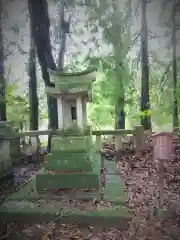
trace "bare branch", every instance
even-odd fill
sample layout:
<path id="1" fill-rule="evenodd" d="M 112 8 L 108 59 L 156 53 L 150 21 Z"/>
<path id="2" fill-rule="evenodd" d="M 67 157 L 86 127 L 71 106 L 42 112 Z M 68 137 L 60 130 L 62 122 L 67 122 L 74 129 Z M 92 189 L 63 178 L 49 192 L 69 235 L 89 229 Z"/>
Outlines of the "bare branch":
<path id="1" fill-rule="evenodd" d="M 20 54 L 24 55 L 28 55 L 29 53 L 27 51 L 23 50 L 21 46 L 19 45 L 21 44 L 17 44 L 18 52 L 19 50 Z"/>
<path id="2" fill-rule="evenodd" d="M 170 62 L 164 72 L 161 79 L 160 84 L 160 89 L 159 93 L 157 97 L 158 100 L 160 96 L 160 95 L 164 88 L 164 87 L 168 80 L 168 77 L 165 81 L 165 78 L 169 72 L 171 66 L 171 62 Z"/>
<path id="3" fill-rule="evenodd" d="M 160 84 L 160 87 L 162 87 L 162 85 L 165 86 L 163 84 L 165 76 L 168 74 L 171 66 L 171 63 L 169 63 L 162 76 Z"/>
<path id="4" fill-rule="evenodd" d="M 138 12 L 140 5 L 140 0 L 138 0 L 137 4 L 135 8 L 135 12 L 134 10 L 135 13 L 134 16 L 138 17 Z"/>

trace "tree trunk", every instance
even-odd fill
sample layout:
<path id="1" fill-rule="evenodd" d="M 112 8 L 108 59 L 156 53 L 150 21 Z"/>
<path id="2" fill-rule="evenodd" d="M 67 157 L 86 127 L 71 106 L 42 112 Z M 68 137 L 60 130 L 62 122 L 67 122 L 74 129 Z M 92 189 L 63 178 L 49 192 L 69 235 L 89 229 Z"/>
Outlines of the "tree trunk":
<path id="1" fill-rule="evenodd" d="M 173 49 L 172 62 L 173 80 L 173 111 L 172 115 L 173 119 L 173 129 L 178 128 L 179 124 L 178 113 L 177 93 L 176 94 L 177 84 L 177 64 L 176 47 L 176 0 L 173 0 L 172 7 L 172 43 Z"/>
<path id="2" fill-rule="evenodd" d="M 146 14 L 147 12 L 147 5 L 146 0 L 141 0 L 141 45 L 141 69 L 142 73 L 141 78 L 141 85 L 142 83 L 141 90 L 141 111 L 143 114 L 143 116 L 141 118 L 141 123 L 144 127 L 145 130 L 151 130 L 151 119 L 148 113 L 149 108 L 150 109 L 149 90 L 149 69 L 148 50 L 148 39 L 147 20 Z"/>
<path id="3" fill-rule="evenodd" d="M 30 42 L 29 59 L 29 96 L 30 114 L 30 129 L 33 130 L 38 130 L 38 112 L 39 114 L 38 107 L 38 101 L 37 88 L 37 84 L 36 67 L 36 51 L 32 36 L 31 37 Z"/>
<path id="4" fill-rule="evenodd" d="M 121 95 L 120 95 L 117 103 L 116 112 L 116 128 L 119 129 L 125 129 L 125 111 L 124 109 L 125 105 L 124 92 L 123 83 L 120 91 Z"/>
<path id="5" fill-rule="evenodd" d="M 125 129 L 125 112 L 123 108 L 119 111 L 119 115 L 118 113 L 117 118 L 116 128 L 119 129 Z M 122 105 L 122 101 L 121 99 L 121 103 Z"/>
<path id="6" fill-rule="evenodd" d="M 6 105 L 6 86 L 4 74 L 4 56 L 3 39 L 3 30 L 2 23 L 3 19 L 2 14 L 2 4 L 0 0 L 0 121 L 5 121 L 7 120 Z"/>
<path id="7" fill-rule="evenodd" d="M 66 45 L 66 41 L 67 33 L 69 33 L 70 23 L 70 18 L 69 21 L 65 21 L 65 2 L 64 0 L 60 0 L 59 4 L 58 8 L 59 6 L 59 37 L 58 41 L 60 41 L 60 47 L 58 57 L 58 68 L 59 70 L 63 70 L 64 64 L 64 57 Z"/>
<path id="8" fill-rule="evenodd" d="M 116 123 L 115 125 L 116 129 L 125 129 L 125 100 L 124 89 L 124 85 L 122 77 L 122 71 L 121 67 L 123 66 L 123 62 L 120 61 L 123 61 L 120 54 L 118 52 L 122 50 L 118 47 L 114 41 L 113 45 L 113 48 L 116 67 L 116 76 L 118 83 L 118 87 L 119 94 L 118 99 L 116 99 L 115 105 Z M 120 6 L 119 4 L 120 2 L 116 0 L 113 0 L 112 2 L 112 6 L 114 13 L 116 13 L 120 14 L 119 12 Z M 126 55 L 124 55 L 124 58 L 126 58 Z"/>
<path id="9" fill-rule="evenodd" d="M 32 34 L 32 23 L 30 20 L 30 40 L 29 59 L 29 96 L 30 114 L 30 129 L 33 130 L 38 130 L 39 120 L 38 98 L 37 89 L 37 84 L 36 65 L 36 50 Z"/>
<path id="10" fill-rule="evenodd" d="M 52 54 L 52 50 L 50 40 L 49 27 L 50 29 L 50 22 L 48 12 L 48 5 L 46 0 L 28 0 L 30 18 L 32 22 L 32 33 L 37 52 L 38 59 L 41 67 L 42 77 L 45 83 L 45 86 L 54 87 L 54 83 L 50 82 L 50 78 L 48 70 L 48 68 L 55 70 L 56 68 L 55 62 Z M 54 129 L 58 128 L 57 102 L 57 99 L 49 96 L 47 96 L 48 114 L 49 122 L 48 127 Z"/>

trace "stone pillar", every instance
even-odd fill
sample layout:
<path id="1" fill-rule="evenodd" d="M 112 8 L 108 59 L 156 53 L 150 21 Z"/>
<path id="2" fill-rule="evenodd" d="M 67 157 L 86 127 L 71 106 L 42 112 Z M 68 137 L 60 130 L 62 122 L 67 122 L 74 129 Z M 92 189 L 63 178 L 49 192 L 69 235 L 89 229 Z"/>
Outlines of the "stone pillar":
<path id="1" fill-rule="evenodd" d="M 139 151 L 142 149 L 144 141 L 144 127 L 140 125 L 138 126 L 136 126 L 135 129 L 135 142 L 136 150 Z"/>
<path id="2" fill-rule="evenodd" d="M 123 150 L 122 136 L 120 135 L 116 135 L 115 140 L 116 146 L 116 150 L 117 152 L 121 150 Z"/>
<path id="3" fill-rule="evenodd" d="M 79 128 L 83 129 L 83 124 L 84 126 L 83 119 L 83 106 L 82 99 L 83 98 L 79 97 L 76 99 L 76 103 L 77 115 L 77 123 Z"/>
<path id="4" fill-rule="evenodd" d="M 58 107 L 57 105 L 58 109 L 58 127 L 59 129 L 63 129 L 64 127 L 64 108 L 63 110 L 64 106 L 62 97 L 59 96 L 57 99 L 57 103 Z"/>
<path id="5" fill-rule="evenodd" d="M 84 124 L 87 124 L 87 108 L 85 100 L 83 103 L 83 120 Z"/>

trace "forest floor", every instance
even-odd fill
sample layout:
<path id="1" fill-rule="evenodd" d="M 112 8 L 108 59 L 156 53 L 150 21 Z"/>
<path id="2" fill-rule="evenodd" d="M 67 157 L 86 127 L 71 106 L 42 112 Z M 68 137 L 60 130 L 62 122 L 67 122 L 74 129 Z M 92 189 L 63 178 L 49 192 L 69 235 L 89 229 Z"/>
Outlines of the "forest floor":
<path id="1" fill-rule="evenodd" d="M 57 230 L 53 230 L 54 224 L 44 226 L 40 225 L 32 226 L 24 226 L 24 230 L 16 229 L 8 239 L 37 239 L 37 237 L 33 233 L 34 229 L 41 229 L 43 230 L 38 239 L 44 240 L 54 239 L 69 240 L 67 239 L 98 240 L 162 240 L 160 239 L 176 240 L 180 239 L 180 206 L 179 202 L 180 196 L 180 168 L 179 164 L 180 154 L 180 137 L 175 135 L 173 142 L 173 150 L 174 152 L 172 160 L 165 163 L 165 188 L 164 209 L 166 210 L 163 215 L 163 219 L 159 216 L 158 205 L 159 194 L 158 179 L 158 164 L 153 158 L 152 149 L 149 142 L 149 149 L 141 153 L 133 155 L 128 154 L 120 158 L 118 164 L 120 173 L 126 185 L 126 196 L 129 208 L 129 209 L 133 214 L 133 219 L 129 224 L 129 228 L 125 231 L 121 231 L 119 228 L 103 229 L 99 227 L 82 227 L 78 225 L 68 225 L 62 224 Z"/>
<path id="2" fill-rule="evenodd" d="M 13 175 L 15 176 L 11 177 L 11 176 L 1 180 L 0 185 L 0 203 L 4 199 L 11 193 L 17 189 L 26 182 L 34 175 L 38 172 L 37 171 L 41 168 L 41 165 L 36 163 L 31 163 L 27 164 L 23 163 L 17 166 L 13 167 Z"/>

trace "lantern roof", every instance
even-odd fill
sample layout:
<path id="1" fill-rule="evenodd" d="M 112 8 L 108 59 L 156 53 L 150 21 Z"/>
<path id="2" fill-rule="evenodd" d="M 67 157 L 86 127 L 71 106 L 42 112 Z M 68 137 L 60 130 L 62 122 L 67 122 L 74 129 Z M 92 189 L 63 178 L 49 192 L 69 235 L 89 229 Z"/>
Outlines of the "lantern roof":
<path id="1" fill-rule="evenodd" d="M 92 69 L 83 70 L 85 71 L 75 72 L 64 72 L 60 70 L 57 69 L 57 70 L 48 69 L 48 72 L 53 75 L 68 77 L 73 77 L 77 76 L 88 75 L 97 71 L 97 69 L 95 68 L 90 68 Z"/>
<path id="2" fill-rule="evenodd" d="M 91 92 L 92 84 L 96 79 L 96 73 L 97 69 L 93 68 L 94 69 L 89 69 L 84 71 L 78 72 L 70 72 L 72 73 L 67 72 L 63 72 L 58 70 L 53 71 L 55 70 L 48 69 L 50 75 L 51 81 L 52 82 L 54 82 L 55 86 L 55 88 L 50 87 L 46 87 L 46 92 L 51 95 L 56 95 L 60 94 L 60 95 L 64 94 L 68 95 L 75 95 L 79 94 L 88 95 L 89 92 Z"/>
<path id="3" fill-rule="evenodd" d="M 91 88 L 92 83 L 96 80 L 96 69 L 91 69 L 80 72 L 75 72 L 69 73 L 56 70 L 58 71 L 56 71 L 49 69 L 49 73 L 50 75 L 51 81 L 55 83 L 55 87 L 58 88 L 63 91 L 64 90 L 70 90 L 76 88 L 82 88 L 83 91 L 87 90 L 90 88 Z"/>

